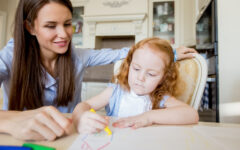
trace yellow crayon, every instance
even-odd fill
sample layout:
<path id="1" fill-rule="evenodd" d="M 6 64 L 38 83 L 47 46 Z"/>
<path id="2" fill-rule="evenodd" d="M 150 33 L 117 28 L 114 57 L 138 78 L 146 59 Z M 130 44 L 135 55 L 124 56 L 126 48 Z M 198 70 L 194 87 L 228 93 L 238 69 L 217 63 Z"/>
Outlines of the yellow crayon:
<path id="1" fill-rule="evenodd" d="M 108 135 L 112 135 L 112 133 L 108 126 L 107 125 L 104 129 L 105 133 L 106 131 Z M 89 110 L 94 113 L 96 113 L 96 111 L 92 108 Z"/>

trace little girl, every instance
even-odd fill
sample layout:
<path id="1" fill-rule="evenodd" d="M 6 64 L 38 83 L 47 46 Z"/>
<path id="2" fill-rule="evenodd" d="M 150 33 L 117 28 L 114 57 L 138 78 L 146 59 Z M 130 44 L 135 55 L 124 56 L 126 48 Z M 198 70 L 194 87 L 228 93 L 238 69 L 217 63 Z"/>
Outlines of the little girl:
<path id="1" fill-rule="evenodd" d="M 174 62 L 174 55 L 171 46 L 167 41 L 157 38 L 148 38 L 139 42 L 131 48 L 126 59 L 125 59 L 120 68 L 118 75 L 113 80 L 115 84 L 113 83 L 100 94 L 88 100 L 78 104 L 75 109 L 73 115 L 73 119 L 79 133 L 89 133 L 98 132 L 104 129 L 108 124 L 108 118 L 89 111 L 91 108 L 98 110 L 105 106 L 108 117 L 109 115 L 122 118 L 112 124 L 113 126 L 122 128 L 127 127 L 137 128 L 147 126 L 154 124 L 192 124 L 198 122 L 198 114 L 196 110 L 173 97 L 175 90 L 177 75 L 176 65 Z"/>

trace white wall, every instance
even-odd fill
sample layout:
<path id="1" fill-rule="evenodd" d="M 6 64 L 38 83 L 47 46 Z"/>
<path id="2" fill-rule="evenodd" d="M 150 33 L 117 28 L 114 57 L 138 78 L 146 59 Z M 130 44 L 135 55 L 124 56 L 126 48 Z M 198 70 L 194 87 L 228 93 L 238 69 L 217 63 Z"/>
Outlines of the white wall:
<path id="1" fill-rule="evenodd" d="M 7 23 L 6 25 L 7 19 L 7 12 L 8 0 L 0 0 L 0 50 L 6 43 L 6 27 Z"/>
<path id="2" fill-rule="evenodd" d="M 219 46 L 219 85 L 220 107 L 220 121 L 225 122 L 240 123 L 240 58 L 240 37 L 239 39 L 240 31 L 240 21 L 239 17 L 240 11 L 239 7 L 240 7 L 240 0 L 218 0 L 218 24 L 219 30 L 218 28 Z"/>
<path id="3" fill-rule="evenodd" d="M 12 39 L 13 33 L 13 27 L 14 29 L 13 23 L 15 15 L 15 13 L 19 0 L 8 0 L 8 4 L 7 9 L 8 10 L 7 13 L 8 14 L 7 17 L 7 30 L 6 30 L 7 32 L 6 37 L 6 41 L 8 41 L 11 37 Z"/>

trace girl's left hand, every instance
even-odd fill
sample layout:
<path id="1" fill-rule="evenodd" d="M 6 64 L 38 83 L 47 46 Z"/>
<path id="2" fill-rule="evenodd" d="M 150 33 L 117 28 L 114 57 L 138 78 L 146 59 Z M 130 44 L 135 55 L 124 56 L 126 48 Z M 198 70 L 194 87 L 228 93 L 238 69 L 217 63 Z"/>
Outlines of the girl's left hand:
<path id="1" fill-rule="evenodd" d="M 112 124 L 114 126 L 112 127 L 125 128 L 130 127 L 134 129 L 141 128 L 139 127 L 144 127 L 152 125 L 152 123 L 146 114 L 145 113 L 143 114 L 131 117 L 123 118 L 122 118 L 118 120 Z"/>

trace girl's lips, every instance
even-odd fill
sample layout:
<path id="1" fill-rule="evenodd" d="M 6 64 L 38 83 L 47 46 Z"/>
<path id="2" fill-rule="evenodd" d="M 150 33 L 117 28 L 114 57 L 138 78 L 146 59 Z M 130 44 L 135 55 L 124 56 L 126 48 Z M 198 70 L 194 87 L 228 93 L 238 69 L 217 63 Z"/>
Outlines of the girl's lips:
<path id="1" fill-rule="evenodd" d="M 66 46 L 68 42 L 66 41 L 61 41 L 57 42 L 53 42 L 58 46 L 61 47 L 65 47 Z"/>

